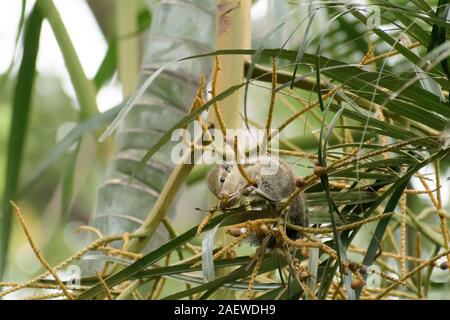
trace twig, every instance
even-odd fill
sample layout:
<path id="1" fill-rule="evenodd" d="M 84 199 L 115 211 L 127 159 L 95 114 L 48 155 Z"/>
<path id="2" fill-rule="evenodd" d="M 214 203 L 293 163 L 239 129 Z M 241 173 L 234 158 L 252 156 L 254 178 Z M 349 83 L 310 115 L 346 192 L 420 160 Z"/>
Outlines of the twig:
<path id="1" fill-rule="evenodd" d="M 212 211 L 211 209 L 199 225 L 197 229 L 196 235 L 197 235 L 201 234 L 206 225 L 208 224 L 213 217 L 216 211 L 214 208 Z"/>
<path id="2" fill-rule="evenodd" d="M 394 56 L 400 53 L 399 52 L 398 50 L 392 50 L 390 51 L 371 58 L 365 59 L 364 58 L 360 65 L 366 65 L 371 64 L 377 61 Z M 422 44 L 419 42 L 415 42 L 411 44 L 406 47 L 410 49 L 418 47 Z"/>
<path id="3" fill-rule="evenodd" d="M 103 238 L 97 239 L 87 245 L 82 249 L 70 257 L 63 261 L 53 268 L 54 271 L 60 270 L 75 261 L 81 258 L 85 254 L 90 251 L 97 249 L 105 244 L 115 241 L 121 240 L 123 236 L 114 235 Z M 11 293 L 22 289 L 27 288 L 33 285 L 37 282 L 48 276 L 50 274 L 48 271 L 28 281 L 17 285 L 7 290 L 0 292 L 0 298 L 1 298 Z M 140 234 L 134 234 L 129 237 L 140 237 Z"/>
<path id="4" fill-rule="evenodd" d="M 400 266 L 401 272 L 399 273 L 403 276 L 407 273 L 406 262 L 406 241 L 407 225 L 406 221 L 407 211 L 407 197 L 405 193 L 403 193 L 400 200 L 400 251 L 402 258 L 400 261 Z M 404 174 L 406 170 L 406 167 L 402 167 L 402 173 Z"/>
<path id="5" fill-rule="evenodd" d="M 412 144 L 436 138 L 436 136 L 430 136 L 424 137 L 415 138 L 407 140 L 381 148 L 363 155 L 352 158 L 347 160 L 343 162 L 338 160 L 338 161 L 332 163 L 324 169 L 326 172 L 330 172 L 333 170 L 344 167 L 353 163 L 357 162 L 373 157 L 383 154 L 385 152 L 396 150 L 406 146 Z M 302 192 L 308 187 L 317 181 L 320 177 L 314 174 L 306 176 L 304 185 L 301 187 L 296 189 L 290 196 L 284 205 L 287 206 Z"/>
<path id="6" fill-rule="evenodd" d="M 441 187 L 440 178 L 440 162 L 438 159 L 434 162 L 435 168 L 435 172 L 436 186 L 437 188 L 436 193 L 437 205 L 436 209 L 439 216 L 440 222 L 440 226 L 444 244 L 444 247 L 447 251 L 449 248 L 449 234 L 446 217 L 443 213 L 443 209 L 441 195 L 441 190 L 440 185 Z M 447 256 L 447 260 L 450 265 L 450 254 L 448 255 Z"/>
<path id="7" fill-rule="evenodd" d="M 224 139 L 226 139 L 226 126 L 220 109 L 219 102 L 215 101 L 213 105 L 214 110 L 215 114 L 217 120 Z M 212 82 L 211 94 L 214 99 L 216 95 L 217 82 L 220 69 L 219 62 L 219 58 L 216 54 L 215 59 L 215 65 Z"/>
<path id="8" fill-rule="evenodd" d="M 258 252 L 258 257 L 257 255 L 255 265 L 254 267 L 251 275 L 248 282 L 247 295 L 248 299 L 250 299 L 251 301 L 253 294 L 253 289 L 256 277 L 258 273 L 263 261 L 264 253 L 262 252 Z"/>
<path id="9" fill-rule="evenodd" d="M 113 300 L 113 298 L 109 288 L 100 273 L 101 272 L 96 271 L 97 279 L 98 277 L 99 281 L 103 288 L 106 295 L 107 300 Z"/>
<path id="10" fill-rule="evenodd" d="M 244 168 L 240 162 L 239 157 L 238 143 L 237 136 L 235 136 L 233 145 L 235 156 L 235 161 L 240 173 L 241 173 L 242 177 L 246 180 L 249 185 L 255 185 L 255 181 L 247 174 Z"/>
<path id="11" fill-rule="evenodd" d="M 277 134 L 280 132 L 296 119 L 302 115 L 303 114 L 309 111 L 318 106 L 319 106 L 319 102 L 317 99 L 316 101 L 308 105 L 297 112 L 295 113 L 284 122 L 277 128 Z M 330 91 L 322 96 L 322 99 L 326 99 L 334 95 L 337 88 L 335 88 Z M 269 134 L 267 140 L 269 141 L 276 135 L 273 135 Z"/>
<path id="12" fill-rule="evenodd" d="M 400 283 L 401 282 L 403 282 L 422 269 L 427 266 L 433 263 L 440 258 L 450 254 L 450 250 L 445 250 L 445 251 L 422 263 L 420 265 L 413 269 L 401 278 L 398 282 L 394 282 L 381 293 L 375 297 L 376 301 L 386 296 L 389 292 L 397 287 Z"/>
<path id="13" fill-rule="evenodd" d="M 26 286 L 26 288 L 39 289 L 55 290 L 54 289 L 60 290 L 60 289 L 59 285 L 48 284 L 40 283 L 36 283 Z M 0 282 L 0 287 L 16 287 L 20 285 L 20 283 L 16 282 Z M 71 286 L 65 286 L 70 290 L 84 290 L 90 288 L 89 286 L 79 286 L 73 285 Z"/>
<path id="14" fill-rule="evenodd" d="M 73 300 L 73 297 L 63 283 L 57 274 L 52 268 L 43 256 L 40 251 L 37 247 L 25 223 L 23 216 L 19 207 L 12 201 L 10 202 L 14 209 L 26 236 L 31 247 L 36 256 L 41 263 L 50 273 L 54 278 L 57 283 L 60 287 L 64 294 L 69 300 Z"/>
<path id="15" fill-rule="evenodd" d="M 123 289 L 121 293 L 117 296 L 116 300 L 124 300 L 138 287 L 141 282 L 139 279 L 131 282 L 131 284 L 127 285 L 125 289 Z"/>
<path id="16" fill-rule="evenodd" d="M 420 260 L 421 254 L 421 233 L 419 232 L 417 232 L 415 242 L 415 248 L 416 248 L 415 252 L 416 258 Z M 422 297 L 422 282 L 421 273 L 419 269 L 417 272 L 417 295 L 420 300 Z"/>
<path id="17" fill-rule="evenodd" d="M 213 255 L 213 259 L 215 260 L 221 257 L 221 256 L 229 251 L 235 246 L 240 243 L 246 238 L 249 236 L 249 232 L 243 232 L 239 237 L 235 238 L 228 244 L 222 248 Z"/>
<path id="18" fill-rule="evenodd" d="M 271 96 L 268 114 L 265 128 L 266 130 L 266 137 L 269 137 L 272 122 L 273 114 L 276 98 L 277 75 L 277 69 L 276 56 L 272 57 L 272 85 Z"/>
<path id="19" fill-rule="evenodd" d="M 352 223 L 336 227 L 336 231 L 340 232 L 349 230 L 354 229 L 368 223 L 386 218 L 392 216 L 395 212 L 387 213 L 377 215 Z M 290 224 L 289 223 L 285 225 L 290 229 L 312 234 L 323 234 L 332 233 L 333 229 L 331 228 L 320 228 L 304 227 L 296 225 Z"/>
<path id="20" fill-rule="evenodd" d="M 140 253 L 137 254 L 132 252 L 111 247 L 100 247 L 99 250 L 105 251 L 108 255 L 115 256 L 120 256 L 128 258 L 133 260 L 137 260 L 141 259 L 143 255 Z"/>
<path id="21" fill-rule="evenodd" d="M 98 238 L 103 238 L 104 236 L 99 229 L 96 228 L 91 226 L 83 225 L 84 226 L 79 226 L 76 231 L 77 234 L 81 232 L 82 231 L 92 232 L 92 233 L 96 234 Z"/>
<path id="22" fill-rule="evenodd" d="M 32 296 L 24 298 L 23 300 L 45 300 L 57 298 L 61 297 L 65 297 L 65 294 L 60 292 L 56 293 L 52 293 L 43 295 L 36 296 Z"/>
<path id="23" fill-rule="evenodd" d="M 283 240 L 287 245 L 299 248 L 310 247 L 315 248 L 319 248 L 321 249 L 331 257 L 334 259 L 338 258 L 337 257 L 336 251 L 330 248 L 330 247 L 319 241 L 309 239 L 309 241 L 304 239 L 293 240 L 288 237 L 286 233 L 285 229 L 282 224 L 285 222 L 283 222 L 278 224 L 278 230 L 279 230 Z"/>
<path id="24" fill-rule="evenodd" d="M 166 217 L 162 219 L 162 222 L 169 234 L 171 238 L 172 239 L 177 238 L 179 235 L 169 220 Z M 198 254 L 200 251 L 188 242 L 184 244 L 184 247 L 191 251 L 192 254 Z M 181 260 L 185 259 L 184 258 L 182 252 L 182 250 L 180 250 L 180 255 L 179 253 L 180 259 Z"/>
<path id="25" fill-rule="evenodd" d="M 399 260 L 402 258 L 400 254 L 389 252 L 383 251 L 382 253 L 381 251 L 381 256 L 391 258 L 398 260 Z M 426 260 L 415 257 L 409 256 L 405 256 L 405 259 L 408 261 L 414 262 L 418 264 L 423 262 L 426 261 Z M 361 248 L 357 248 L 352 246 L 352 247 L 349 248 L 349 251 L 357 253 L 362 254 L 364 255 L 366 252 L 366 250 Z"/>

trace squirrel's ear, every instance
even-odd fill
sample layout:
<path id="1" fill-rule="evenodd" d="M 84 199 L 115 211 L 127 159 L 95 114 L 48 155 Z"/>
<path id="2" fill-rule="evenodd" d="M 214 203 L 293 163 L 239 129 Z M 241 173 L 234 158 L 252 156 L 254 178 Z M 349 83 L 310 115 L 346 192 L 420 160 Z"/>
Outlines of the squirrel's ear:
<path id="1" fill-rule="evenodd" d="M 219 168 L 220 170 L 220 165 L 216 165 L 210 172 L 208 175 L 207 180 L 208 186 L 211 191 L 213 191 L 215 187 L 217 179 Z"/>

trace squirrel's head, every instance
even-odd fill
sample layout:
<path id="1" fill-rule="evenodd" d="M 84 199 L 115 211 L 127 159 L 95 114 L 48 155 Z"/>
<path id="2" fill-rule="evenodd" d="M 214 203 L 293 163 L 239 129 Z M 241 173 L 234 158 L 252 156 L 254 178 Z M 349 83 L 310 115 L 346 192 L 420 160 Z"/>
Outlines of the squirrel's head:
<path id="1" fill-rule="evenodd" d="M 221 164 L 216 166 L 210 173 L 208 177 L 208 186 L 210 190 L 217 198 L 225 203 L 228 203 L 236 197 L 242 184 L 242 179 L 237 168 L 231 164 Z"/>
<path id="2" fill-rule="evenodd" d="M 208 177 L 208 186 L 210 190 L 217 198 L 221 199 L 224 195 L 222 192 L 223 186 L 225 185 L 228 176 L 231 171 L 232 166 L 224 164 L 225 165 L 216 165 L 216 166 L 210 173 Z"/>

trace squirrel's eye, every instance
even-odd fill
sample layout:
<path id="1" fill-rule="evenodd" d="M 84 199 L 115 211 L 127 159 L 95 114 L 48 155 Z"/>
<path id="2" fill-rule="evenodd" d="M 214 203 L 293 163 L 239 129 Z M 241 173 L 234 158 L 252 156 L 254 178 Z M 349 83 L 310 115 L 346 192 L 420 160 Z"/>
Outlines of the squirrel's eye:
<path id="1" fill-rule="evenodd" d="M 220 183 L 224 183 L 225 181 L 225 177 L 221 176 L 220 178 L 219 176 L 219 181 Z"/>

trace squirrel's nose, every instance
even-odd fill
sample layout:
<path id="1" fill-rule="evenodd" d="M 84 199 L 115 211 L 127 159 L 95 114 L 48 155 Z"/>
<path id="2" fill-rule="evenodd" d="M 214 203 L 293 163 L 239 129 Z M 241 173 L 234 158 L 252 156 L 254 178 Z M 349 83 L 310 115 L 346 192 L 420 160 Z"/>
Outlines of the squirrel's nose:
<path id="1" fill-rule="evenodd" d="M 223 192 L 219 194 L 219 198 L 224 206 L 225 205 L 228 203 L 229 199 L 229 195 L 226 193 Z"/>
<path id="2" fill-rule="evenodd" d="M 227 193 L 223 192 L 220 192 L 218 195 L 219 199 L 224 199 L 228 197 Z"/>

